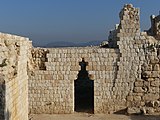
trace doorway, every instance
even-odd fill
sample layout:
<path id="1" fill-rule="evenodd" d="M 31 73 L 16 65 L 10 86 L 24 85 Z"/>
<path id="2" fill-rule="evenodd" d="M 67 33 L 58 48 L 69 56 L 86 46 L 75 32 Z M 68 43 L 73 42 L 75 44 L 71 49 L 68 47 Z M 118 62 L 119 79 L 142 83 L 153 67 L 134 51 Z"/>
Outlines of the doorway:
<path id="1" fill-rule="evenodd" d="M 87 61 L 86 63 L 83 57 L 82 60 L 79 64 L 81 67 L 81 69 L 78 74 L 78 78 L 77 78 L 74 83 L 74 87 L 75 93 L 74 91 L 75 103 L 75 110 L 76 112 L 80 112 L 93 113 L 94 111 L 94 81 L 89 78 L 89 75 L 87 69 L 86 71 L 86 66 L 88 65 Z"/>

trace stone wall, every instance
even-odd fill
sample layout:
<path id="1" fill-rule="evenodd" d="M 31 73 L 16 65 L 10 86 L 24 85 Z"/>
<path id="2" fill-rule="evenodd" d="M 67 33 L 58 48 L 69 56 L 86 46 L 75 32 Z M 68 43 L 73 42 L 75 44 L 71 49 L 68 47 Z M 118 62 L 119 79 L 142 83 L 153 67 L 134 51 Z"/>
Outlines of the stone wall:
<path id="1" fill-rule="evenodd" d="M 160 91 L 159 90 L 159 42 L 156 36 L 151 36 L 144 32 L 140 32 L 140 26 L 139 9 L 135 8 L 130 4 L 124 6 L 119 15 L 120 19 L 120 23 L 116 25 L 116 29 L 110 32 L 109 39 L 107 45 L 100 47 L 69 48 L 65 48 L 39 49 L 33 49 L 32 55 L 34 60 L 33 59 L 33 63 L 36 67 L 35 71 L 30 71 L 29 88 L 29 107 L 30 113 L 70 113 L 74 112 L 75 104 L 74 91 L 75 93 L 74 84 L 74 80 L 76 80 L 81 70 L 79 65 L 83 57 L 86 63 L 88 62 L 87 70 L 89 74 L 89 78 L 94 81 L 94 113 L 109 113 L 120 112 L 124 111 L 132 114 L 136 113 L 140 114 L 141 113 L 148 114 L 159 113 L 160 100 L 159 95 Z M 45 69 L 41 69 L 42 65 Z"/>
<path id="2" fill-rule="evenodd" d="M 0 33 L 0 48 L 1 46 L 0 53 L 0 101 L 1 101 L 0 105 L 0 109 L 1 113 L 0 114 L 0 118 L 1 120 L 5 119 L 10 120 L 28 120 L 28 81 L 27 68 L 28 54 L 29 48 L 31 45 L 31 43 L 28 38 L 25 38 L 13 35 L 8 34 Z"/>
<path id="3" fill-rule="evenodd" d="M 116 95 L 118 100 L 117 103 L 118 104 L 120 100 L 124 100 L 125 105 L 128 109 L 127 112 L 131 114 L 135 113 L 138 114 L 145 113 L 143 114 L 148 114 L 159 113 L 159 92 L 160 94 L 159 87 L 159 70 L 158 72 L 159 66 L 159 62 L 158 55 L 157 51 L 159 50 L 159 43 L 158 39 L 156 39 L 159 33 L 156 33 L 154 37 L 154 35 L 150 36 L 145 32 L 140 32 L 139 11 L 139 10 L 135 8 L 130 4 L 124 6 L 119 15 L 120 17 L 120 23 L 115 31 L 115 36 L 111 37 L 111 41 L 109 41 L 109 46 L 113 47 L 117 47 L 113 43 L 117 43 L 121 55 L 119 63 L 119 70 L 117 74 L 117 78 L 116 81 L 118 85 L 118 86 L 122 86 L 121 81 L 125 82 L 125 87 L 116 87 L 117 89 L 118 94 Z M 159 21 L 157 16 L 153 26 L 150 28 L 158 28 L 155 24 L 157 25 Z M 157 105 L 154 106 L 153 103 Z M 152 81 L 148 80 L 152 79 Z M 150 74 L 150 76 L 147 75 Z M 153 84 L 156 83 L 156 85 Z"/>
<path id="4" fill-rule="evenodd" d="M 120 13 L 120 23 L 118 27 L 117 32 L 116 38 L 117 44 L 120 50 L 121 55 L 119 65 L 119 70 L 117 76 L 119 76 L 117 80 L 117 84 L 121 84 L 120 81 L 127 83 L 125 87 L 120 89 L 118 86 L 118 89 L 119 93 L 117 97 L 120 97 L 121 101 L 123 99 L 126 104 L 128 108 L 128 113 L 134 113 L 138 114 L 142 113 L 147 114 L 159 113 L 159 92 L 160 94 L 159 87 L 159 70 L 158 72 L 159 66 L 159 61 L 157 52 L 159 48 L 159 43 L 155 36 L 150 36 L 145 32 L 140 32 L 139 14 L 139 10 L 135 8 L 130 4 L 129 5 L 125 5 L 121 12 Z M 148 106 L 148 103 L 156 103 L 156 109 L 153 104 L 152 106 Z M 153 66 L 153 69 L 148 70 L 149 66 Z M 148 80 L 148 78 L 152 78 L 152 82 Z M 152 84 L 156 82 L 156 86 Z M 150 76 L 148 76 L 148 73 L 150 73 Z M 158 46 L 157 48 L 153 46 Z M 126 98 L 127 95 L 127 100 Z M 119 99 L 117 102 L 118 103 Z"/>
<path id="5" fill-rule="evenodd" d="M 160 94 L 159 86 L 160 88 L 159 79 L 160 75 L 159 68 L 159 63 L 160 65 L 159 58 L 159 44 L 157 49 L 156 46 L 158 45 L 148 44 L 146 43 L 144 47 L 145 51 L 145 60 L 143 64 L 141 66 L 141 77 L 138 78 L 134 83 L 134 87 L 132 92 L 127 98 L 128 102 L 128 106 L 132 107 L 128 109 L 129 114 L 130 113 L 135 113 L 133 112 L 139 113 L 143 112 L 145 114 L 150 114 L 159 113 L 160 111 L 160 107 L 159 109 L 160 103 L 160 99 L 159 92 Z"/>
<path id="6" fill-rule="evenodd" d="M 89 77 L 94 81 L 94 112 L 97 113 L 101 112 L 105 112 L 104 104 L 108 103 L 108 98 L 111 102 L 112 93 L 112 89 L 114 85 L 114 80 L 116 76 L 117 70 L 117 62 L 119 59 L 119 49 L 109 49 L 93 47 L 87 47 L 85 48 L 56 48 L 48 49 L 47 59 L 46 66 L 46 70 L 35 70 L 34 72 L 30 72 L 29 87 L 29 103 L 30 113 L 73 113 L 75 105 L 74 104 L 74 80 L 77 79 L 80 68 L 79 62 L 81 62 L 83 57 L 88 64 L 87 69 L 89 73 Z M 32 54 L 37 53 L 37 55 L 33 55 L 38 57 L 38 52 L 35 52 Z M 41 57 L 43 58 L 43 54 Z M 104 91 L 108 91 L 107 93 Z"/>

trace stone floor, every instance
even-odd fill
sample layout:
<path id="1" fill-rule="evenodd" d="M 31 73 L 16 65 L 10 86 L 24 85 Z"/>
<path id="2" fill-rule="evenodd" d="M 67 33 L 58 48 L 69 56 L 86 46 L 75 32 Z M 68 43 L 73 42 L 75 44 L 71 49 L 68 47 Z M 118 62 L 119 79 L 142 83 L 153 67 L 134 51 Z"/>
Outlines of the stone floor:
<path id="1" fill-rule="evenodd" d="M 45 114 L 35 115 L 30 115 L 29 117 L 30 119 L 28 120 L 160 120 L 160 116 L 156 115 L 158 116 L 140 116 L 142 115 L 132 116 L 120 115 L 112 114 L 108 115 L 104 114 L 94 114 L 80 113 L 77 113 L 73 114 L 59 114 L 49 115 Z"/>

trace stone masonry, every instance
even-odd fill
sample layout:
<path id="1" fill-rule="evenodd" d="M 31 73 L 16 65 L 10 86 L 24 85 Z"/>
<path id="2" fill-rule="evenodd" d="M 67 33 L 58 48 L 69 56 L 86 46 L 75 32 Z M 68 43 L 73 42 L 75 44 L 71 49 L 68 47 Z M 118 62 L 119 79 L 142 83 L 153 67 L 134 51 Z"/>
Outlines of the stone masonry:
<path id="1" fill-rule="evenodd" d="M 84 58 L 88 63 L 87 69 L 91 78 L 94 80 L 94 97 L 95 105 L 94 103 L 95 108 L 94 112 L 96 113 L 105 112 L 104 105 L 107 105 L 109 97 L 111 97 L 113 85 L 114 85 L 114 80 L 116 76 L 117 67 L 117 63 L 119 56 L 119 49 L 109 49 L 93 47 L 88 47 L 84 48 L 54 48 L 48 49 L 49 53 L 47 55 L 47 60 L 45 64 L 46 66 L 46 70 L 35 70 L 30 73 L 29 88 L 29 106 L 31 114 L 32 113 L 74 113 L 74 82 L 77 78 L 78 72 L 80 69 L 79 62 Z"/>
<path id="2" fill-rule="evenodd" d="M 0 120 L 28 120 L 28 80 L 27 69 L 28 53 L 31 43 L 28 39 L 29 38 L 25 38 L 18 36 L 8 34 L 0 33 L 0 81 Z"/>
<path id="3" fill-rule="evenodd" d="M 121 112 L 131 114 L 160 114 L 160 41 L 159 43 L 160 35 L 160 16 L 151 16 L 151 28 L 145 32 L 140 32 L 140 16 L 139 10 L 130 4 L 126 4 L 119 13 L 120 23 L 116 25 L 115 30 L 110 31 L 110 34 L 106 43 L 105 40 L 101 46 L 87 47 L 45 48 L 34 48 L 28 38 L 21 37 L 2 33 L 0 33 L 0 77 L 0 120 L 8 119 L 11 120 L 28 120 L 28 114 L 52 114 L 56 113 L 60 114 L 65 113 L 72 113 L 76 111 L 75 108 L 77 102 L 75 96 L 76 95 L 75 86 L 76 80 L 79 85 L 81 81 L 77 78 L 85 78 L 82 73 L 86 73 L 86 78 L 93 82 L 93 104 L 93 113 L 116 113 Z M 85 61 L 86 67 L 81 63 Z"/>
<path id="4" fill-rule="evenodd" d="M 134 113 L 138 114 L 142 113 L 147 114 L 159 113 L 159 70 L 159 59 L 157 51 L 159 51 L 158 33 L 159 27 L 157 27 L 159 22 L 157 16 L 153 26 L 150 28 L 156 30 L 156 34 L 149 34 L 151 30 L 144 32 L 140 32 L 140 24 L 139 9 L 135 8 L 130 4 L 124 6 L 119 15 L 120 19 L 120 23 L 116 25 L 116 29 L 110 32 L 108 44 L 100 47 L 69 48 L 59 48 L 41 49 L 34 49 L 32 55 L 35 56 L 34 60 L 34 64 L 41 63 L 35 59 L 41 59 L 45 60 L 45 69 L 41 70 L 37 68 L 33 71 L 30 72 L 29 87 L 29 107 L 30 113 L 73 113 L 75 105 L 74 90 L 74 82 L 77 78 L 78 73 L 80 70 L 79 62 L 84 58 L 86 62 L 88 62 L 87 70 L 88 70 L 90 78 L 94 81 L 94 113 L 112 113 L 124 110 L 130 114 Z M 149 60 L 155 59 L 157 60 L 154 64 Z M 153 69 L 148 70 L 148 66 L 152 66 Z M 146 73 L 150 73 L 152 75 L 148 77 Z M 155 49 L 154 53 L 151 49 Z M 41 53 L 35 52 L 37 51 L 41 51 Z M 42 66 L 44 66 L 44 62 L 42 62 Z M 151 103 L 151 106 L 147 105 Z M 156 104 L 156 107 L 153 106 Z"/>

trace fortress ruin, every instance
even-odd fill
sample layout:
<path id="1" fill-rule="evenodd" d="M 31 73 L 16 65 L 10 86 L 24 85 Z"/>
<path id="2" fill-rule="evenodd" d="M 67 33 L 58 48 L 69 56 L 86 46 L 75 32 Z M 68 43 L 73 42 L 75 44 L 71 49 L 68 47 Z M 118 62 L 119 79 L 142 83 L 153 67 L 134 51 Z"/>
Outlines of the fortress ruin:
<path id="1" fill-rule="evenodd" d="M 140 32 L 140 24 L 139 9 L 135 8 L 130 4 L 124 5 L 124 6 L 119 15 L 120 19 L 120 23 L 116 26 L 115 30 L 111 31 L 109 37 L 108 44 L 93 47 L 49 48 L 34 48 L 31 41 L 27 38 L 8 34 L 0 33 L 0 120 L 28 120 L 28 114 L 56 114 L 80 112 L 105 113 L 113 113 L 125 111 L 130 114 L 160 114 L 160 15 L 156 16 L 151 16 L 151 28 L 145 32 Z"/>

